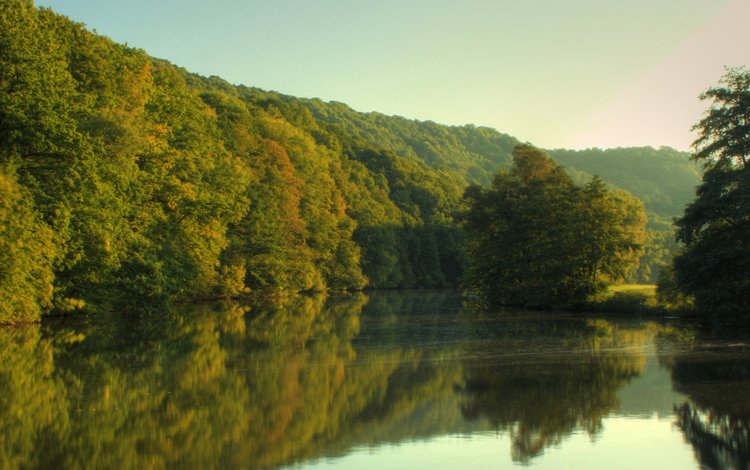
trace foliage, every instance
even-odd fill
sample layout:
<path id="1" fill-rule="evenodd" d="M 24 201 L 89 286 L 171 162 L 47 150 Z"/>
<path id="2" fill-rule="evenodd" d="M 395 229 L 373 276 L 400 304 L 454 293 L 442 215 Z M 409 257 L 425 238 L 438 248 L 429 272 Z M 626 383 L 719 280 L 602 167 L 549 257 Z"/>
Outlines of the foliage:
<path id="1" fill-rule="evenodd" d="M 701 310 L 712 314 L 745 315 L 750 311 L 750 201 L 750 167 L 747 162 L 750 157 L 750 72 L 742 69 L 728 71 L 721 81 L 723 86 L 710 89 L 700 97 L 713 103 L 704 117 L 694 128 L 700 133 L 694 145 L 694 159 L 703 163 L 704 169 L 703 180 L 696 193 L 696 197 L 677 222 L 679 240 L 685 244 L 685 249 L 674 258 L 674 280 L 682 293 L 694 298 L 696 306 Z"/>
<path id="2" fill-rule="evenodd" d="M 241 295 L 253 291 L 343 290 L 370 287 L 443 286 L 456 282 L 463 266 L 460 233 L 451 220 L 461 193 L 460 180 L 415 161 L 406 161 L 376 147 L 359 145 L 348 135 L 332 131 L 318 122 L 304 106 L 279 100 L 277 96 L 230 85 L 218 79 L 197 77 L 135 49 L 117 45 L 46 9 L 36 9 L 31 1 L 14 0 L 0 4 L 0 163 L 3 167 L 4 204 L 18 205 L 18 212 L 3 212 L 4 237 L 16 236 L 3 279 L 5 306 L 4 319 L 38 318 L 40 309 L 51 306 L 49 288 L 54 279 L 54 303 L 57 309 L 162 305 L 169 300 Z"/>
<path id="3" fill-rule="evenodd" d="M 355 111 L 341 103 L 302 99 L 231 84 L 216 77 L 201 77 L 100 36 L 28 0 L 8 0 L 0 5 L 0 166 L 24 204 L 14 223 L 39 225 L 40 263 L 51 266 L 51 274 L 37 277 L 40 283 L 53 283 L 53 298 L 29 292 L 26 313 L 53 306 L 58 310 L 154 307 L 170 301 L 244 295 L 250 292 L 279 292 L 456 286 L 465 271 L 464 232 L 454 218 L 462 203 L 461 194 L 469 182 L 486 183 L 498 168 L 509 168 L 516 139 L 487 128 L 468 126 L 455 127 Z M 678 157 L 663 149 L 648 153 L 657 167 L 668 161 L 675 172 L 682 172 Z M 622 164 L 606 181 L 627 188 L 634 181 Z M 626 161 L 629 156 L 606 152 L 600 157 L 577 160 Z M 663 259 L 662 249 L 647 251 L 654 267 Z M 653 277 L 657 268 L 628 273 L 633 278 Z M 650 210 L 660 210 L 656 201 L 664 198 L 644 198 Z M 642 198 L 646 189 L 639 187 L 630 191 Z M 588 163 L 575 164 L 583 175 Z M 649 237 L 657 245 L 665 238 Z"/>
<path id="4" fill-rule="evenodd" d="M 0 161 L 17 170 L 18 182 L 27 188 L 42 219 L 55 233 L 55 296 L 58 307 L 82 305 L 81 298 L 94 307 L 111 302 L 140 304 L 154 299 L 205 295 L 215 286 L 219 255 L 224 247 L 226 226 L 245 210 L 235 160 L 211 137 L 213 117 L 173 67 L 155 63 L 143 53 L 114 44 L 45 9 L 36 10 L 30 2 L 14 1 L 2 3 L 2 54 L 3 82 L 0 86 L 0 101 L 3 114 L 0 124 Z"/>
<path id="5" fill-rule="evenodd" d="M 660 314 L 664 313 L 666 305 L 656 296 L 656 287 L 653 285 L 626 285 L 612 286 L 608 289 L 588 299 L 587 305 L 587 309 L 592 311 L 599 312 L 618 313 L 630 315 L 635 314 Z"/>
<path id="6" fill-rule="evenodd" d="M 468 279 L 469 285 L 479 290 L 491 303 L 545 307 L 574 304 L 599 291 L 609 282 L 621 279 L 638 261 L 645 235 L 645 214 L 639 201 L 625 192 L 608 190 L 597 177 L 583 187 L 576 186 L 568 175 L 544 153 L 530 146 L 522 145 L 514 149 L 514 165 L 510 172 L 497 173 L 491 188 L 486 190 L 473 186 L 466 191 L 465 197 L 469 207 L 465 217 L 465 225 L 469 236 L 468 249 L 472 263 Z"/>
<path id="7" fill-rule="evenodd" d="M 512 149 L 521 142 L 512 137 L 486 127 L 464 126 L 442 126 L 432 122 L 423 122 L 375 113 L 359 113 L 342 103 L 325 103 L 317 99 L 304 99 L 281 95 L 253 90 L 254 93 L 281 106 L 292 104 L 306 107 L 324 128 L 333 133 L 363 142 L 367 145 L 385 149 L 404 159 L 422 162 L 431 168 L 450 172 L 463 180 L 463 184 L 489 184 L 496 170 L 510 168 L 512 164 Z M 631 148 L 571 150 L 557 149 L 549 151 L 550 156 L 565 168 L 577 184 L 585 184 L 594 175 L 599 175 L 607 185 L 623 189 L 642 201 L 648 216 L 648 236 L 639 269 L 629 274 L 629 282 L 654 283 L 662 267 L 668 264 L 675 250 L 673 219 L 678 216 L 691 199 L 693 189 L 699 182 L 699 174 L 694 164 L 690 162 L 687 153 L 668 148 L 635 147 Z"/>
<path id="8" fill-rule="evenodd" d="M 6 175 L 0 172 L 0 323 L 38 320 L 43 309 L 51 305 L 53 276 L 52 267 L 55 252 L 52 232 L 40 219 L 33 207 L 29 194 L 13 180 L 11 175 Z"/>
<path id="9" fill-rule="evenodd" d="M 420 162 L 431 168 L 448 172 L 459 177 L 463 184 L 490 184 L 493 174 L 499 169 L 509 169 L 512 164 L 511 150 L 519 143 L 517 139 L 486 127 L 464 126 L 443 126 L 430 121 L 424 122 L 376 113 L 359 113 L 342 103 L 326 103 L 318 99 L 305 99 L 270 93 L 255 89 L 245 89 L 256 101 L 282 109 L 286 107 L 305 107 L 311 114 L 306 120 L 315 119 L 324 131 L 316 131 L 316 137 L 325 142 L 329 137 L 322 137 L 323 132 L 337 135 L 342 142 L 353 140 L 364 146 L 384 149 L 403 159 Z M 548 151 L 553 159 L 562 165 L 577 184 L 584 184 L 594 175 L 599 175 L 606 184 L 625 190 L 642 201 L 648 216 L 648 235 L 638 270 L 628 274 L 629 282 L 655 283 L 662 267 L 668 264 L 675 250 L 673 218 L 679 215 L 691 198 L 693 188 L 699 183 L 699 173 L 686 154 L 667 147 L 658 149 L 642 148 L 590 149 L 577 151 L 558 149 Z"/>
<path id="10" fill-rule="evenodd" d="M 559 149 L 551 150 L 550 155 L 570 172 L 575 181 L 582 184 L 593 174 L 600 176 L 606 183 L 625 190 L 642 200 L 648 216 L 648 230 L 643 252 L 638 269 L 628 275 L 628 282 L 645 283 L 652 283 L 656 282 L 662 269 L 670 263 L 678 248 L 674 240 L 674 227 L 671 221 L 682 212 L 692 197 L 693 189 L 699 182 L 699 172 L 695 165 L 689 162 L 687 154 L 665 147 L 658 149 L 647 147 L 640 148 L 590 149 L 576 151 Z"/>

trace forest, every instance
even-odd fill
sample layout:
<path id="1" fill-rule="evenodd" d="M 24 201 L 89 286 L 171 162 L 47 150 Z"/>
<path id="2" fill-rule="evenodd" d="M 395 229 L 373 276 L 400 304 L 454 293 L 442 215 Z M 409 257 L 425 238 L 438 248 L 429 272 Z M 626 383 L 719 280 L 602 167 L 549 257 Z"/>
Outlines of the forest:
<path id="1" fill-rule="evenodd" d="M 312 291 L 455 287 L 472 278 L 465 223 L 475 189 L 498 183 L 513 167 L 517 149 L 533 148 L 508 135 L 486 127 L 445 125 L 356 111 L 342 103 L 292 97 L 197 75 L 102 36 L 29 0 L 12 0 L 0 3 L 0 246 L 0 323 L 35 321 L 44 313 L 148 309 L 171 302 Z M 577 151 L 554 149 L 547 152 L 566 191 L 637 212 L 624 260 L 580 292 L 596 291 L 604 278 L 653 283 L 678 247 L 671 222 L 689 204 L 701 171 L 684 153 L 668 148 L 620 148 Z"/>

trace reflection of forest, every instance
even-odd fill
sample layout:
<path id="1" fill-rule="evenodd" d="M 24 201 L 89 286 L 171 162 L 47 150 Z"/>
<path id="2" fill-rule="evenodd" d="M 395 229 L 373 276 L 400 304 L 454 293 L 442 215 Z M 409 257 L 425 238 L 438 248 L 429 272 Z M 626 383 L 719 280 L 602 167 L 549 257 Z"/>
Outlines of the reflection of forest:
<path id="1" fill-rule="evenodd" d="M 747 406 L 750 387 L 750 358 L 745 347 L 738 348 L 722 345 L 685 351 L 670 357 L 673 382 L 676 389 L 688 396 L 689 400 L 675 408 L 677 423 L 686 439 L 693 447 L 697 458 L 703 469 L 750 469 L 750 410 Z"/>
<path id="2" fill-rule="evenodd" d="M 289 463 L 296 459 L 341 453 L 360 439 L 385 439 L 394 423 L 407 424 L 404 417 L 431 400 L 450 394 L 460 371 L 448 364 L 448 356 L 435 357 L 428 351 L 405 347 L 355 350 L 351 341 L 360 331 L 360 313 L 367 297 L 358 295 L 334 301 L 304 296 L 284 303 L 255 306 L 252 311 L 233 305 L 198 307 L 191 311 L 137 321 L 122 319 L 103 324 L 49 329 L 49 335 L 42 335 L 37 327 L 0 333 L 0 414 L 0 468 L 33 467 L 102 468 L 225 467 L 266 467 Z M 403 432 L 420 433 L 407 425 Z"/>
<path id="3" fill-rule="evenodd" d="M 578 429 L 597 434 L 603 418 L 617 406 L 616 391 L 644 368 L 643 347 L 659 330 L 652 325 L 627 327 L 600 320 L 502 318 L 457 314 L 461 299 L 445 292 L 422 292 L 347 296 L 334 300 L 321 297 L 304 297 L 247 308 L 235 304 L 196 306 L 156 317 L 70 320 L 53 325 L 0 331 L 0 468 L 35 467 L 95 468 L 232 467 L 271 467 L 327 456 L 343 455 L 354 447 L 484 429 L 505 429 L 512 437 L 514 458 L 525 462 Z"/>

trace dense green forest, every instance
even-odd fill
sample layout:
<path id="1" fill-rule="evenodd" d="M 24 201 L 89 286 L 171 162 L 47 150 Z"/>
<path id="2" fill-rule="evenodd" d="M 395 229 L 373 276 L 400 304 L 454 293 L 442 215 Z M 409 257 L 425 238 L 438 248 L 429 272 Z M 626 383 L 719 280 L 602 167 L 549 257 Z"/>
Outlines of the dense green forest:
<path id="1" fill-rule="evenodd" d="M 130 47 L 119 45 L 48 9 L 35 7 L 31 0 L 11 0 L 0 3 L 0 267 L 0 321 L 36 320 L 42 311 L 142 307 L 177 300 L 224 297 L 263 291 L 286 292 L 375 288 L 438 287 L 457 285 L 466 267 L 462 229 L 456 221 L 468 183 L 488 183 L 496 170 L 510 167 L 512 150 L 520 141 L 491 129 L 472 126 L 453 127 L 372 113 L 358 113 L 343 104 L 296 98 L 228 83 L 216 77 L 200 77 Z M 644 259 L 632 279 L 653 280 L 658 265 L 667 260 L 671 228 L 664 222 L 678 215 L 699 177 L 685 155 L 668 149 L 619 149 L 610 151 L 552 152 L 577 180 L 598 173 L 607 184 L 627 190 L 643 201 L 651 222 Z"/>

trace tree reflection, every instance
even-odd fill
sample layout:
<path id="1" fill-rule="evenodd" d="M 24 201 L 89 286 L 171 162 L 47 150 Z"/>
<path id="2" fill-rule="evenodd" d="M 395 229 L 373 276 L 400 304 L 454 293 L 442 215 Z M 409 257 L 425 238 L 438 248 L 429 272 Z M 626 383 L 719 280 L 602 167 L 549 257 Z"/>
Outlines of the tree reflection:
<path id="1" fill-rule="evenodd" d="M 278 305 L 270 309 L 262 308 L 250 315 L 248 335 L 256 344 L 268 346 L 251 354 L 238 355 L 243 361 L 238 366 L 243 371 L 254 398 L 249 407 L 254 422 L 244 445 L 236 448 L 231 463 L 237 465 L 251 462 L 253 466 L 268 467 L 307 458 L 339 454 L 352 446 L 383 435 L 390 435 L 395 422 L 425 401 L 439 394 L 449 393 L 458 373 L 437 363 L 430 352 L 411 347 L 394 347 L 356 350 L 351 343 L 360 330 L 360 312 L 367 299 L 360 295 L 343 301 L 331 302 L 324 306 L 313 299 L 296 300 L 294 304 Z"/>
<path id="2" fill-rule="evenodd" d="M 441 314 L 458 308 L 456 296 L 433 293 L 374 294 L 375 302 L 360 294 L 340 298 L 298 297 L 246 307 L 234 303 L 191 306 L 138 319 L 116 317 L 75 320 L 29 329 L 0 330 L 0 467 L 91 468 L 225 467 L 267 468 L 347 453 L 354 447 L 495 427 L 511 434 L 514 459 L 524 463 L 577 430 L 598 434 L 603 418 L 617 406 L 616 390 L 643 370 L 645 359 L 643 348 L 659 331 L 655 326 L 624 327 L 605 321 L 503 319 Z"/>
<path id="3" fill-rule="evenodd" d="M 233 304 L 192 307 L 160 316 L 135 320 L 127 318 L 77 323 L 74 330 L 53 328 L 56 333 L 45 339 L 38 329 L 0 331 L 0 412 L 0 467 L 100 468 L 230 467 L 265 468 L 343 452 L 357 442 L 388 437 L 406 414 L 436 396 L 450 394 L 460 371 L 443 364 L 447 357 L 435 358 L 433 352 L 407 346 L 356 350 L 351 343 L 360 330 L 360 313 L 367 300 L 362 294 L 334 300 L 317 297 L 300 297 L 280 302 L 257 305 L 252 310 Z"/>
<path id="4" fill-rule="evenodd" d="M 46 459 L 42 466 L 72 468 L 156 468 L 173 467 L 208 468 L 218 466 L 228 447 L 239 442 L 249 424 L 242 416 L 250 395 L 241 380 L 227 368 L 227 353 L 219 344 L 220 335 L 237 330 L 237 317 L 242 315 L 242 308 L 223 308 L 214 311 L 169 315 L 158 321 L 152 319 L 142 322 L 122 319 L 91 330 L 86 340 L 74 348 L 62 348 L 58 353 L 69 401 L 70 428 L 42 442 L 38 451 Z M 133 340 L 140 335 L 149 340 L 142 342 Z"/>
<path id="5" fill-rule="evenodd" d="M 540 328 L 554 331 L 554 335 L 545 332 L 511 328 L 518 335 L 532 337 L 539 335 L 545 343 L 538 354 L 524 351 L 512 352 L 515 343 L 505 344 L 503 350 L 493 352 L 496 356 L 491 363 L 485 360 L 476 365 L 469 361 L 465 366 L 466 381 L 465 400 L 462 409 L 467 418 L 474 419 L 485 416 L 494 427 L 511 435 L 513 460 L 526 463 L 549 447 L 560 444 L 564 437 L 581 430 L 593 436 L 601 431 L 603 418 L 617 407 L 617 390 L 643 371 L 646 358 L 642 347 L 655 336 L 656 328 L 653 324 L 642 328 L 623 328 L 603 320 L 594 320 L 583 323 L 571 322 L 548 325 L 540 324 Z M 559 354 L 561 350 L 573 347 L 577 354 Z"/>
<path id="6" fill-rule="evenodd" d="M 689 400 L 675 408 L 676 421 L 685 438 L 693 447 L 697 458 L 703 468 L 718 469 L 750 469 L 750 414 L 746 406 L 748 386 L 750 386 L 750 363 L 746 351 L 720 346 L 708 349 L 688 351 L 671 357 L 673 382 L 676 390 L 688 396 Z"/>
<path id="7" fill-rule="evenodd" d="M 54 375 L 53 345 L 51 340 L 41 338 L 39 326 L 34 325 L 15 329 L 7 329 L 0 332 L 0 468 L 18 468 L 28 466 L 39 466 L 39 456 L 36 446 L 39 439 L 47 436 L 65 433 L 69 428 L 68 406 L 61 380 Z M 76 340 L 73 336 L 67 340 Z"/>

